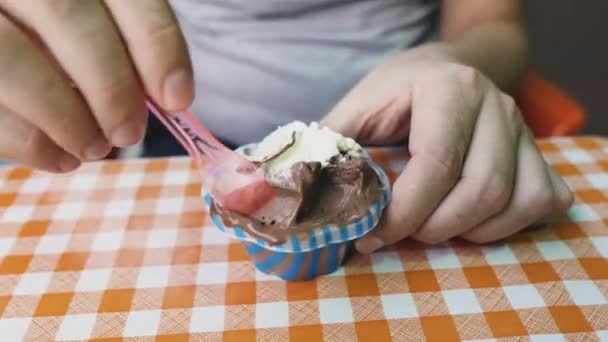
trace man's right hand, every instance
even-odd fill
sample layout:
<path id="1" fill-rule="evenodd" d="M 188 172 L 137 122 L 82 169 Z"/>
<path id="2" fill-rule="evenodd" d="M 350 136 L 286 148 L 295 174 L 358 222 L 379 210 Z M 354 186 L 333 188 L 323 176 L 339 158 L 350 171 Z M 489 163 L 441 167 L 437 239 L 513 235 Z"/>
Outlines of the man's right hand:
<path id="1" fill-rule="evenodd" d="M 66 172 L 77 168 L 82 161 L 91 161 L 105 157 L 113 146 L 124 147 L 137 143 L 144 135 L 147 119 L 144 97 L 146 93 L 167 110 L 179 110 L 190 106 L 194 96 L 192 68 L 185 41 L 169 4 L 164 0 L 129 1 L 119 0 L 54 0 L 42 1 L 0 0 L 0 157 L 12 159 L 26 165 L 53 172 Z"/>

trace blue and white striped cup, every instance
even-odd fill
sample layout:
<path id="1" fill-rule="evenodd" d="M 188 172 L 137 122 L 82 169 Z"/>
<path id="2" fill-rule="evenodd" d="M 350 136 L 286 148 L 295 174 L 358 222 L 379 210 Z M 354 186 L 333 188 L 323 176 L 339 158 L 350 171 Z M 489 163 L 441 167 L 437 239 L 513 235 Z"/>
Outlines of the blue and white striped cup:
<path id="1" fill-rule="evenodd" d="M 374 229 L 379 221 L 384 209 L 389 204 L 391 191 L 389 179 L 384 171 L 380 166 L 369 160 L 370 164 L 378 175 L 382 185 L 382 198 L 371 206 L 366 215 L 356 222 L 346 225 L 324 225 L 307 233 L 293 234 L 283 244 L 271 245 L 261 239 L 253 237 L 240 227 L 226 227 L 217 213 L 211 216 L 211 220 L 218 229 L 231 237 L 243 242 L 247 252 L 251 257 L 257 269 L 265 273 L 275 275 L 287 281 L 296 281 L 309 280 L 321 275 L 333 273 L 343 264 L 353 249 L 353 242 Z M 203 199 L 210 209 L 213 205 L 213 198 L 203 189 Z"/>

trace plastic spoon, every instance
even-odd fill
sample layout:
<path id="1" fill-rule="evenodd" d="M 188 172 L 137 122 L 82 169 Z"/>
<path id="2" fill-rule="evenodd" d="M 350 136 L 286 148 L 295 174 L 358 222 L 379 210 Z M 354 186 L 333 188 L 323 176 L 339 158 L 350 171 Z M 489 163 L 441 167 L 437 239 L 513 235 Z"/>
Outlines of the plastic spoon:
<path id="1" fill-rule="evenodd" d="M 274 197 L 274 191 L 257 166 L 253 163 L 237 153 L 229 149 L 214 137 L 211 132 L 198 121 L 193 114 L 188 111 L 184 111 L 173 113 L 168 113 L 150 99 L 145 102 L 149 109 L 164 125 L 170 131 L 202 169 L 207 168 L 205 187 L 220 206 L 247 216 L 252 215 L 271 201 Z"/>

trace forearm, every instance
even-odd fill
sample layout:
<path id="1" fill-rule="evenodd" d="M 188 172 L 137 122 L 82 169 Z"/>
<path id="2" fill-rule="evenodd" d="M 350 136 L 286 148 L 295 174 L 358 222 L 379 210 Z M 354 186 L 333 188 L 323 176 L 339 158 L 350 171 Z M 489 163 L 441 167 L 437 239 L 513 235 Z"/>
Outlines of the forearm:
<path id="1" fill-rule="evenodd" d="M 522 26 L 514 21 L 491 21 L 475 25 L 455 35 L 442 37 L 441 42 L 425 44 L 411 50 L 411 54 L 419 54 L 421 58 L 428 60 L 433 59 L 454 61 L 468 65 L 479 70 L 504 90 L 510 91 L 516 87 L 527 65 L 527 41 L 525 32 Z"/>
<path id="2" fill-rule="evenodd" d="M 476 68 L 482 72 L 504 90 L 511 90 L 517 85 L 527 65 L 527 37 L 522 25 L 514 21 L 497 21 L 479 24 L 456 36 L 444 40 L 450 54 L 463 63 Z"/>

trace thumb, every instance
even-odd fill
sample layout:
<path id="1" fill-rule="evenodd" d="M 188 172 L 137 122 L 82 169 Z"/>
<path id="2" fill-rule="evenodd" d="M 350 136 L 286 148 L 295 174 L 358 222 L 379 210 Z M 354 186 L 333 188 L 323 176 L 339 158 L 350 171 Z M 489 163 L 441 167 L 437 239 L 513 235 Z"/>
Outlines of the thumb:
<path id="1" fill-rule="evenodd" d="M 402 173 L 393 185 L 393 189 L 390 204 L 385 208 L 381 218 L 377 226 L 370 232 L 356 241 L 355 246 L 360 253 L 369 254 L 383 247 L 397 242 L 414 233 L 426 218 L 415 215 L 408 215 L 408 206 L 404 203 L 403 198 L 408 197 L 403 193 L 403 182 L 404 176 Z"/>
<path id="2" fill-rule="evenodd" d="M 400 208 L 392 204 L 385 210 L 385 211 L 377 227 L 369 233 L 359 239 L 355 243 L 355 247 L 361 254 L 370 254 L 381 248 L 392 244 L 401 240 L 414 233 L 418 226 L 416 225 L 408 225 L 403 219 L 402 213 L 399 213 Z"/>

